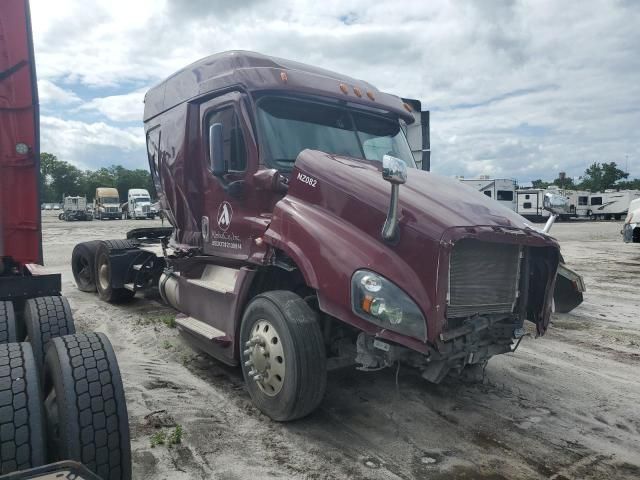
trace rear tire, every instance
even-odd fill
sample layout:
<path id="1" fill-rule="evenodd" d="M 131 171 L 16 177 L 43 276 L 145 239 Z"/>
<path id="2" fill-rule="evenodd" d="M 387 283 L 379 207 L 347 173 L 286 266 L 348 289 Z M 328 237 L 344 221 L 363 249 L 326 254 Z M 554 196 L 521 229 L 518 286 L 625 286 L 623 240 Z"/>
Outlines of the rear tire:
<path id="1" fill-rule="evenodd" d="M 0 344 L 5 344 L 15 342 L 17 341 L 17 326 L 15 313 L 12 301 L 0 301 Z"/>
<path id="2" fill-rule="evenodd" d="M 46 356 L 44 368 L 44 387 L 47 440 L 51 461 L 69 459 L 81 462 L 103 479 L 131 480 L 131 457 L 129 424 L 123 386 L 116 356 L 108 339 L 102 332 L 64 336 L 53 340 Z"/>
<path id="3" fill-rule="evenodd" d="M 289 421 L 301 418 L 311 413 L 320 403 L 324 395 L 326 386 L 326 356 L 323 339 L 315 313 L 301 297 L 289 291 L 271 291 L 259 295 L 250 302 L 243 316 L 240 335 L 241 350 L 252 351 L 243 355 L 242 368 L 247 388 L 254 404 L 265 414 L 276 421 Z M 264 345 L 246 346 L 249 339 L 259 339 Z M 258 381 L 249 372 L 256 369 L 265 379 Z M 247 360 L 253 361 L 254 365 L 244 365 Z"/>
<path id="4" fill-rule="evenodd" d="M 95 266 L 96 262 L 95 257 L 100 241 L 95 241 L 83 242 L 76 245 L 73 250 L 71 262 L 73 275 L 78 289 L 84 292 L 96 292 L 96 275 Z"/>
<path id="5" fill-rule="evenodd" d="M 31 345 L 27 343 L 13 343 L 0 346 L 0 475 L 42 465 L 46 462 L 46 450 L 40 381 Z"/>
<path id="6" fill-rule="evenodd" d="M 54 338 L 75 333 L 75 327 L 71 310 L 68 302 L 66 298 L 62 296 L 50 296 L 48 297 L 38 297 L 27 300 L 24 312 L 24 319 L 27 332 L 27 336 L 33 348 L 33 352 L 36 363 L 40 368 L 43 365 L 45 354 L 50 341 Z"/>
<path id="7" fill-rule="evenodd" d="M 58 216 L 59 220 L 64 220 L 65 218 L 63 217 L 65 217 L 64 213 L 60 213 Z"/>
<path id="8" fill-rule="evenodd" d="M 113 240 L 111 241 L 100 241 L 97 249 L 96 256 L 95 270 L 96 274 L 96 286 L 99 297 L 104 301 L 111 303 L 121 303 L 131 300 L 136 293 L 125 288 L 113 288 L 111 285 L 111 271 L 112 267 L 109 255 L 111 248 L 125 249 L 136 247 L 133 243 L 127 240 Z"/>

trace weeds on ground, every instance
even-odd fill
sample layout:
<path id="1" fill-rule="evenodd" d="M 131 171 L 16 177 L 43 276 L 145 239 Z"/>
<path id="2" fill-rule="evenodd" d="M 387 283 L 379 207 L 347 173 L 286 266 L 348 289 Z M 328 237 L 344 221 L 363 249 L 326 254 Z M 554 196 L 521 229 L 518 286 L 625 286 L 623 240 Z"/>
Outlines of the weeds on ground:
<path id="1" fill-rule="evenodd" d="M 168 340 L 164 340 L 162 344 L 162 347 L 165 349 L 171 349 L 173 347 L 172 343 Z"/>
<path id="2" fill-rule="evenodd" d="M 151 448 L 154 448 L 159 445 L 165 445 L 169 448 L 182 443 L 183 431 L 183 427 L 180 425 L 176 425 L 174 429 L 168 432 L 165 430 L 160 430 L 151 435 L 150 440 Z"/>
<path id="3" fill-rule="evenodd" d="M 146 314 L 140 319 L 136 321 L 137 325 L 144 325 L 142 326 L 151 325 L 156 325 L 161 323 L 165 325 L 170 328 L 176 328 L 175 318 L 175 314 L 171 313 L 164 313 L 162 314 Z"/>

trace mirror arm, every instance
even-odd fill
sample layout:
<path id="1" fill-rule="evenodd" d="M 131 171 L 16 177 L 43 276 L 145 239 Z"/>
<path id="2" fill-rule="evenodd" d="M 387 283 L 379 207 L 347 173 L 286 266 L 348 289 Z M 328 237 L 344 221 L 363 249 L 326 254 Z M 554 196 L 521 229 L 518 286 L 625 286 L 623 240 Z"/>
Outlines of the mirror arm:
<path id="1" fill-rule="evenodd" d="M 542 233 L 547 234 L 548 234 L 551 228 L 559 215 L 556 213 L 551 213 L 551 214 L 544 227 L 542 230 Z"/>
<path id="2" fill-rule="evenodd" d="M 398 241 L 398 210 L 399 184 L 395 183 L 391 183 L 391 195 L 387 217 L 383 226 L 382 233 L 382 238 L 387 242 L 394 243 Z"/>

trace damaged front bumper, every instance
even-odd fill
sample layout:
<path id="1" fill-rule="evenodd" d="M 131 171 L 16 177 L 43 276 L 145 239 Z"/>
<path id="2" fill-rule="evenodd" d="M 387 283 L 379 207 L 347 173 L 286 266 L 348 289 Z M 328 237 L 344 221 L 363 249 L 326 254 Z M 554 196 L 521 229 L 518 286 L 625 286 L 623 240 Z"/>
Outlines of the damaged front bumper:
<path id="1" fill-rule="evenodd" d="M 583 302 L 583 294 L 586 290 L 584 282 L 581 276 L 569 268 L 562 262 L 558 265 L 558 270 L 554 293 L 554 301 L 555 311 L 561 313 L 568 313 Z"/>

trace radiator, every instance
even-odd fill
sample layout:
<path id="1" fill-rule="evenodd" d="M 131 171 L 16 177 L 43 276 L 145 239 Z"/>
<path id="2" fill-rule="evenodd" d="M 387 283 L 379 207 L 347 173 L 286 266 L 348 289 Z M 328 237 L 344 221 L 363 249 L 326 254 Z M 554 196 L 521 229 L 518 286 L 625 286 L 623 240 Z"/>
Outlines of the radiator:
<path id="1" fill-rule="evenodd" d="M 518 245 L 486 242 L 470 239 L 463 239 L 455 244 L 450 258 L 448 303 L 447 308 L 447 318 L 456 318 L 470 316 L 475 314 L 508 313 L 513 311 L 518 295 L 521 247 Z"/>

